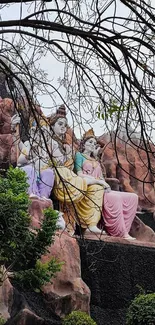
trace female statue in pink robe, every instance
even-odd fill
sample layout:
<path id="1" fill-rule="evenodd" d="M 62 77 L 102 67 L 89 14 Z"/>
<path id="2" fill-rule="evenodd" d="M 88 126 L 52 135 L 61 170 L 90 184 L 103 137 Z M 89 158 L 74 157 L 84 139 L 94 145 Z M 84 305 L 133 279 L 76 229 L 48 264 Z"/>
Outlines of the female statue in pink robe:
<path id="1" fill-rule="evenodd" d="M 88 131 L 84 136 L 82 142 L 82 148 L 81 152 L 76 153 L 75 162 L 75 171 L 79 176 L 84 177 L 87 175 L 87 177 L 94 178 L 98 180 L 98 185 L 100 181 L 104 189 L 103 200 L 102 215 L 101 219 L 104 219 L 105 228 L 108 234 L 112 236 L 122 237 L 129 240 L 135 239 L 129 235 L 130 229 L 137 210 L 138 202 L 138 198 L 137 194 L 124 192 L 114 191 L 111 190 L 109 185 L 105 182 L 100 162 L 95 158 L 95 153 L 97 142 L 92 130 Z"/>

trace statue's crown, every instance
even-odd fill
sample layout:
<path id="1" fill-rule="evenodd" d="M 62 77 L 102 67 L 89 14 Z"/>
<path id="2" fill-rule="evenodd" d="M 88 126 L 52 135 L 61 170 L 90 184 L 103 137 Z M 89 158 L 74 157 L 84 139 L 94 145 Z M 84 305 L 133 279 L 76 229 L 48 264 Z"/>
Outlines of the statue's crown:
<path id="1" fill-rule="evenodd" d="M 93 129 L 89 129 L 89 130 L 85 132 L 83 136 L 83 140 L 85 140 L 92 137 L 95 138 L 94 130 Z"/>
<path id="2" fill-rule="evenodd" d="M 64 104 L 63 104 L 57 109 L 56 113 L 57 115 L 61 115 L 65 117 L 66 117 L 66 108 Z"/>
<path id="3" fill-rule="evenodd" d="M 64 104 L 62 104 L 56 111 L 55 113 L 48 117 L 48 118 L 50 125 L 54 124 L 58 118 L 66 118 L 67 113 L 66 112 L 66 108 Z"/>

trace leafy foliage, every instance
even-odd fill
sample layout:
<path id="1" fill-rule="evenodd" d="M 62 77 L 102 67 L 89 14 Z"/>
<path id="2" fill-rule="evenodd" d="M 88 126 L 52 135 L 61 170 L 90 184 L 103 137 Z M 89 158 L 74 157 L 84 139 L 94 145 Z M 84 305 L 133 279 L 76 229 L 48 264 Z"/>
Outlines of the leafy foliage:
<path id="1" fill-rule="evenodd" d="M 98 118 L 98 119 L 109 120 L 112 122 L 113 120 L 114 119 L 118 121 L 120 115 L 121 117 L 124 112 L 126 114 L 123 116 L 127 115 L 128 110 L 131 109 L 129 110 L 133 109 L 133 107 L 132 103 L 124 105 L 120 105 L 118 101 L 114 100 L 110 100 L 109 102 L 109 106 L 107 108 L 105 112 L 104 113 L 104 109 L 102 105 L 102 104 L 98 106 L 98 109 L 96 113 Z"/>
<path id="2" fill-rule="evenodd" d="M 4 325 L 6 322 L 6 321 L 1 315 L 0 317 L 0 325 Z"/>
<path id="3" fill-rule="evenodd" d="M 128 309 L 127 315 L 126 322 L 127 325 L 154 325 L 155 323 L 155 293 L 150 293 L 152 294 L 141 294 L 136 297 L 132 302 L 129 308 Z"/>
<path id="4" fill-rule="evenodd" d="M 0 178 L 0 221 L 0 261 L 6 261 L 8 266 L 11 262 L 17 263 L 16 262 L 20 256 L 22 251 L 26 250 L 25 246 L 27 241 L 35 235 L 30 233 L 29 229 L 30 221 L 30 217 L 28 213 L 28 209 L 29 201 L 28 196 L 26 192 L 27 187 L 26 178 L 26 174 L 19 169 L 15 169 L 11 168 L 7 173 L 7 178 Z"/>
<path id="5" fill-rule="evenodd" d="M 15 274 L 15 279 L 20 282 L 22 287 L 27 289 L 29 290 L 33 290 L 38 291 L 38 288 L 40 288 L 46 283 L 51 282 L 51 278 L 54 277 L 56 272 L 60 271 L 62 263 L 58 263 L 58 261 L 54 258 L 53 258 L 48 262 L 43 264 L 40 260 L 37 260 L 37 261 L 34 268 L 33 269 L 29 269 L 24 271 L 20 271 Z"/>
<path id="6" fill-rule="evenodd" d="M 73 311 L 71 314 L 67 315 L 63 321 L 63 325 L 96 325 L 96 323 L 89 315 L 84 312 L 78 311 Z"/>
<path id="7" fill-rule="evenodd" d="M 45 216 L 40 229 L 36 229 L 35 232 L 31 231 L 30 226 L 30 222 L 31 220 L 28 212 L 28 208 L 30 203 L 28 196 L 26 192 L 28 186 L 26 182 L 26 173 L 19 169 L 10 168 L 7 173 L 7 178 L 0 178 L 0 223 L 0 263 L 10 268 L 10 265 L 16 276 L 25 286 L 27 280 L 30 285 L 30 287 L 35 289 L 50 280 L 50 276 L 53 276 L 56 271 L 60 270 L 60 264 L 53 259 L 44 266 L 41 264 L 40 259 L 42 255 L 48 253 L 48 247 L 53 241 L 53 236 L 56 230 L 56 222 L 58 217 L 58 213 L 50 208 L 46 209 L 44 215 Z M 32 281 L 30 281 L 30 274 L 32 278 Z M 34 278 L 36 278 L 36 282 L 35 284 Z"/>

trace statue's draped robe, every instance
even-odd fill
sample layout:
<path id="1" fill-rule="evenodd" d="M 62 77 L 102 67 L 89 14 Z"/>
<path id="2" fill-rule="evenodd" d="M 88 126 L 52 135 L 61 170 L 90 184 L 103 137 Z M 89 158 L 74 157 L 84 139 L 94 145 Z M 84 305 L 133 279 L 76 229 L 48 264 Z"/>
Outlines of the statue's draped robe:
<path id="1" fill-rule="evenodd" d="M 100 222 L 101 225 L 104 224 L 106 231 L 112 236 L 116 236 L 123 237 L 127 236 L 130 230 L 133 220 L 135 216 L 138 204 L 138 198 L 137 194 L 133 193 L 122 192 L 116 191 L 105 192 L 103 197 L 103 191 L 100 190 L 101 186 L 99 185 L 93 185 L 92 192 L 92 197 L 99 205 L 103 200 L 102 215 L 102 219 L 105 222 Z M 99 179 L 103 178 L 101 166 L 99 162 L 92 158 L 89 158 L 84 155 L 80 153 L 76 153 L 75 168 L 76 172 L 80 171 L 84 174 L 92 176 Z"/>
<path id="2" fill-rule="evenodd" d="M 101 217 L 101 213 L 103 193 L 103 187 L 99 185 L 87 185 L 86 180 L 82 177 L 78 176 L 72 171 L 73 167 L 73 161 L 71 158 L 72 155 L 70 153 L 70 158 L 62 154 L 58 144 L 54 139 L 53 146 L 53 156 L 55 160 L 56 160 L 58 164 L 55 168 L 55 178 L 54 193 L 56 197 L 60 202 L 65 203 L 71 205 L 74 210 L 74 215 L 78 224 L 80 224 L 82 228 L 86 228 L 89 226 L 96 226 L 99 221 Z M 75 157 L 75 167 L 78 163 Z M 68 151 L 69 153 L 69 146 L 67 146 Z"/>

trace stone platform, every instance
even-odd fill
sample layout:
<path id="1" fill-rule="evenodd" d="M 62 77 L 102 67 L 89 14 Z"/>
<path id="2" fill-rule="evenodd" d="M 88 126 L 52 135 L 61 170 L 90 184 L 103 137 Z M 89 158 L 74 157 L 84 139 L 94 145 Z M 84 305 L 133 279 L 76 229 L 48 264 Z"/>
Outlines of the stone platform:
<path id="1" fill-rule="evenodd" d="M 117 237 L 113 237 L 106 234 L 107 235 L 100 235 L 92 233 L 88 233 L 81 239 L 85 242 L 86 241 L 93 241 L 98 242 L 96 241 L 107 243 L 119 244 L 123 245 L 132 246 L 130 245 L 134 246 L 147 247 L 155 248 L 155 242 L 152 242 L 145 240 L 144 241 L 135 239 L 136 240 L 128 240 L 123 238 Z M 74 236 L 78 239 L 79 239 L 79 236 Z"/>

